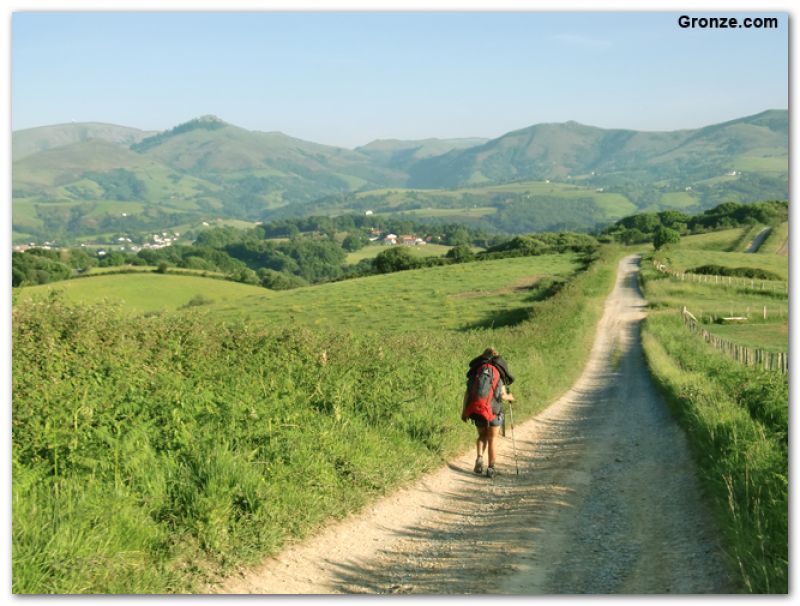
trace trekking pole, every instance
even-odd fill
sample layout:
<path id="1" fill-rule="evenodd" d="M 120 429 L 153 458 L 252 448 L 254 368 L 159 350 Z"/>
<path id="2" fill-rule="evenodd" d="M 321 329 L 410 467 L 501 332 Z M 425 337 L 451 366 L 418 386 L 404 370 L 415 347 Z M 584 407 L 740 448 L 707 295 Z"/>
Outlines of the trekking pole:
<path id="1" fill-rule="evenodd" d="M 511 401 L 509 401 L 509 410 L 511 430 L 512 440 L 512 447 L 514 455 L 516 471 L 516 475 L 519 475 L 519 470 L 518 465 L 517 454 L 515 444 L 514 430 L 513 411 L 513 406 Z"/>

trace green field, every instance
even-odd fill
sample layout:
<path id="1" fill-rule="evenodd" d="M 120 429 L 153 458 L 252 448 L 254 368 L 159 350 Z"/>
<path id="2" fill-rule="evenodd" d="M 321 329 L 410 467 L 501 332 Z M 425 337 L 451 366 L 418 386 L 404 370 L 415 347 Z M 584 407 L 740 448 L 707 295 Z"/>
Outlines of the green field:
<path id="1" fill-rule="evenodd" d="M 683 249 L 700 250 L 723 251 L 728 251 L 738 242 L 742 235 L 742 228 L 734 228 L 693 235 L 682 236 L 679 244 L 677 248 Z"/>
<path id="2" fill-rule="evenodd" d="M 448 330 L 485 326 L 493 318 L 497 325 L 515 324 L 525 319 L 525 309 L 538 294 L 536 286 L 541 279 L 552 277 L 566 278 L 578 268 L 577 255 L 544 255 L 537 257 L 504 259 L 423 269 L 369 277 L 285 291 L 271 291 L 259 287 L 193 276 L 155 273 L 127 274 L 92 277 L 24 288 L 19 296 L 20 301 L 45 298 L 51 290 L 63 291 L 65 300 L 82 303 L 117 302 L 131 312 L 173 311 L 185 306 L 196 297 L 205 298 L 206 304 L 194 307 L 219 318 L 279 326 L 298 325 L 316 328 L 332 328 L 345 325 L 361 331 Z"/>
<path id="3" fill-rule="evenodd" d="M 436 218 L 447 219 L 451 221 L 456 222 L 462 219 L 472 219 L 484 217 L 492 215 L 496 213 L 497 209 L 493 207 L 467 207 L 463 208 L 425 208 L 406 210 L 401 213 L 403 215 L 412 215 L 423 218 Z M 376 214 L 381 215 L 393 214 L 393 213 L 382 212 Z"/>
<path id="4" fill-rule="evenodd" d="M 213 302 L 202 308 L 235 303 L 249 297 L 268 297 L 271 293 L 263 288 L 227 281 L 188 275 L 149 273 L 128 273 L 94 276 L 23 288 L 18 296 L 20 303 L 33 299 L 43 300 L 52 291 L 62 291 L 65 300 L 77 303 L 96 304 L 107 302 L 121 305 L 124 310 L 135 313 L 166 311 L 173 311 L 186 305 L 195 297 L 200 296 Z M 94 270 L 102 274 L 102 269 Z"/>
<path id="5" fill-rule="evenodd" d="M 789 328 L 785 314 L 783 318 L 784 322 L 771 323 L 734 324 L 706 326 L 707 330 L 712 334 L 721 338 L 752 348 L 758 348 L 773 352 L 788 352 Z M 755 312 L 754 317 L 759 319 L 759 314 Z"/>
<path id="6" fill-rule="evenodd" d="M 788 258 L 778 255 L 771 256 L 737 252 L 726 252 L 711 250 L 695 250 L 679 247 L 661 252 L 656 256 L 672 270 L 676 272 L 685 272 L 696 267 L 709 264 L 719 265 L 730 268 L 747 267 L 762 269 L 775 273 L 783 280 L 788 280 Z"/>
<path id="7" fill-rule="evenodd" d="M 383 244 L 374 243 L 364 247 L 357 251 L 348 253 L 345 262 L 350 265 L 356 264 L 360 261 L 366 259 L 372 259 L 382 252 L 387 250 L 388 246 Z M 413 246 L 407 247 L 411 254 L 417 257 L 436 257 L 445 255 L 452 247 L 444 245 L 432 244 L 427 244 L 423 246 Z"/>
<path id="8" fill-rule="evenodd" d="M 381 206 L 392 208 L 396 208 L 413 200 L 424 204 L 427 198 L 448 198 L 454 201 L 469 195 L 473 200 L 476 195 L 488 201 L 502 194 L 520 195 L 525 194 L 531 197 L 552 197 L 570 200 L 579 200 L 590 199 L 610 220 L 617 219 L 637 211 L 637 207 L 626 197 L 622 194 L 599 191 L 595 188 L 558 182 L 534 181 L 525 181 L 507 184 L 453 189 L 409 189 L 397 188 L 369 190 L 357 193 L 356 198 L 379 197 Z M 486 216 L 495 213 L 496 209 L 485 204 L 471 204 L 456 208 L 425 208 L 402 211 L 424 216 L 449 217 L 457 218 Z"/>
<path id="9" fill-rule="evenodd" d="M 537 257 L 497 260 L 430 268 L 344 281 L 327 285 L 323 288 L 310 287 L 289 291 L 276 292 L 268 298 L 249 297 L 234 305 L 213 306 L 214 313 L 229 318 L 244 317 L 248 320 L 278 324 L 293 323 L 316 327 L 346 324 L 359 330 L 380 330 L 402 331 L 412 329 L 441 330 L 484 326 L 494 321 L 496 326 L 520 322 L 536 290 L 531 288 L 540 279 L 553 276 L 566 277 L 577 269 L 577 255 L 544 255 Z"/>
<path id="10" fill-rule="evenodd" d="M 678 209 L 681 209 L 691 207 L 697 204 L 700 200 L 698 197 L 693 195 L 688 192 L 669 192 L 661 195 L 660 202 L 661 206 Z"/>

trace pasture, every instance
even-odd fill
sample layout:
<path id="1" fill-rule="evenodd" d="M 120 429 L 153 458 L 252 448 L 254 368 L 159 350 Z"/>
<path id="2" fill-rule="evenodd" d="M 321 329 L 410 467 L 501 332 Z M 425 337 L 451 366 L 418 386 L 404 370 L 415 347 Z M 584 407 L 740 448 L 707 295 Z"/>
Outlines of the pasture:
<path id="1" fill-rule="evenodd" d="M 365 259 L 372 259 L 382 252 L 388 249 L 388 246 L 380 243 L 372 243 L 356 251 L 348 253 L 345 262 L 349 265 L 353 265 Z M 422 246 L 409 246 L 408 249 L 415 257 L 436 257 L 445 255 L 452 247 L 444 245 L 432 244 L 427 244 Z"/>
<path id="2" fill-rule="evenodd" d="M 728 251 L 741 239 L 742 228 L 734 228 L 709 232 L 705 233 L 682 236 L 679 244 L 676 248 L 685 249 L 697 250 Z"/>
<path id="3" fill-rule="evenodd" d="M 25 288 L 17 295 L 20 303 L 35 298 L 41 300 L 51 291 L 62 291 L 65 300 L 77 303 L 118 303 L 129 313 L 169 312 L 184 308 L 199 310 L 224 320 L 244 320 L 261 325 L 304 326 L 319 329 L 346 325 L 358 330 L 457 330 L 476 327 L 513 324 L 523 320 L 529 303 L 542 297 L 541 287 L 550 287 L 553 279 L 564 280 L 579 268 L 578 255 L 568 254 L 484 261 L 393 273 L 283 291 L 272 291 L 259 287 L 190 275 L 148 273 L 129 273 L 90 277 Z"/>
<path id="4" fill-rule="evenodd" d="M 788 258 L 778 255 L 762 255 L 739 252 L 726 252 L 715 250 L 692 250 L 681 246 L 657 252 L 656 257 L 664 263 L 672 270 L 678 272 L 688 272 L 693 268 L 709 264 L 720 265 L 728 268 L 747 267 L 761 269 L 777 274 L 783 281 L 788 280 Z"/>
<path id="5" fill-rule="evenodd" d="M 269 296 L 269 291 L 259 287 L 193 275 L 172 273 L 160 274 L 154 272 L 116 273 L 103 276 L 103 268 L 92 270 L 99 275 L 47 284 L 22 288 L 17 296 L 19 305 L 34 300 L 44 300 L 52 292 L 61 292 L 65 301 L 84 304 L 95 304 L 107 303 L 120 306 L 124 312 L 133 314 L 173 311 L 188 305 L 199 297 L 209 302 L 205 306 L 232 304 L 251 296 Z"/>

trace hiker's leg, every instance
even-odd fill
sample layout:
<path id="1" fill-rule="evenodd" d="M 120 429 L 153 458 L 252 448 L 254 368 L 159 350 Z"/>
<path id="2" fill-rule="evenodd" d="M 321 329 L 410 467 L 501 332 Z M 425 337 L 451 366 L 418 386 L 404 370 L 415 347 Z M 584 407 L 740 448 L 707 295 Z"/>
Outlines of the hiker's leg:
<path id="1" fill-rule="evenodd" d="M 496 457 L 496 449 L 495 445 L 497 440 L 496 439 L 498 435 L 500 427 L 498 426 L 489 426 L 487 429 L 487 434 L 489 457 L 489 461 L 488 466 L 493 468 L 495 463 Z"/>
<path id="2" fill-rule="evenodd" d="M 477 427 L 478 435 L 476 442 L 476 447 L 477 457 L 481 457 L 483 455 L 483 451 L 485 450 L 488 439 L 488 435 L 489 427 Z"/>

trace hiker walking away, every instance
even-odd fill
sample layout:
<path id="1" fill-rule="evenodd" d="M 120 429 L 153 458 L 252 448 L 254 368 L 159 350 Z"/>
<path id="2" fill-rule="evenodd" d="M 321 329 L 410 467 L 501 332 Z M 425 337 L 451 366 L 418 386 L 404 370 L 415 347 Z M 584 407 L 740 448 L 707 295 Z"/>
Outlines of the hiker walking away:
<path id="1" fill-rule="evenodd" d="M 488 477 L 494 477 L 495 473 L 496 449 L 495 445 L 499 428 L 503 426 L 504 414 L 503 401 L 514 402 L 514 397 L 505 387 L 515 381 L 505 361 L 494 348 L 489 347 L 479 356 L 470 361 L 461 417 L 464 422 L 471 418 L 478 432 L 476 443 L 477 456 L 473 472 L 479 474 L 483 473 L 483 454 L 488 449 L 488 465 L 486 472 Z"/>

